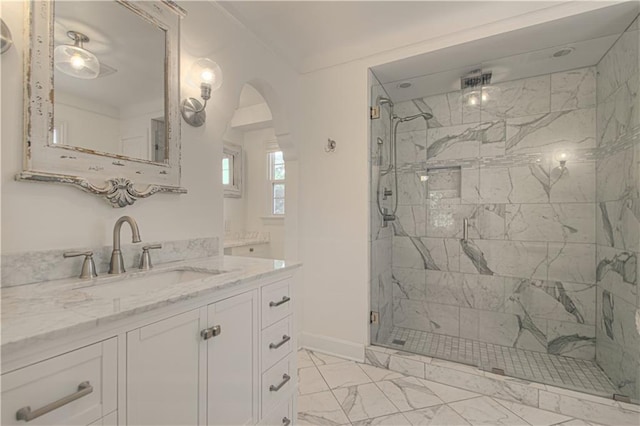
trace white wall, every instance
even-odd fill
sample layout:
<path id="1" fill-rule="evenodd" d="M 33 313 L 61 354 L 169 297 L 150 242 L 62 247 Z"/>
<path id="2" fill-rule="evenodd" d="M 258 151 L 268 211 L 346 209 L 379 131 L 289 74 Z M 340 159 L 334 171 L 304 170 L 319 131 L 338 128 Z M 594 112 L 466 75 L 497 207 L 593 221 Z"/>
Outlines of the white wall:
<path id="1" fill-rule="evenodd" d="M 182 184 L 190 193 L 183 195 L 159 194 L 122 209 L 113 209 L 99 198 L 85 193 L 75 188 L 62 185 L 16 182 L 13 177 L 22 169 L 22 82 L 23 2 L 1 2 L 1 15 L 13 33 L 14 46 L 2 56 L 1 66 L 2 206 L 2 253 L 111 244 L 111 234 L 114 222 L 121 215 L 127 214 L 137 218 L 143 240 L 166 240 L 223 236 L 222 186 L 219 178 L 221 172 L 222 136 L 239 98 L 240 91 L 245 82 L 258 78 L 269 83 L 279 95 L 286 116 L 295 124 L 298 74 L 261 45 L 258 40 L 231 19 L 214 4 L 209 2 L 179 2 L 189 13 L 181 22 L 181 69 L 186 71 L 195 58 L 206 56 L 218 62 L 224 72 L 224 85 L 212 97 L 207 107 L 207 122 L 203 127 L 194 128 L 182 122 Z M 198 89 L 182 84 L 182 96 L 198 96 Z"/>

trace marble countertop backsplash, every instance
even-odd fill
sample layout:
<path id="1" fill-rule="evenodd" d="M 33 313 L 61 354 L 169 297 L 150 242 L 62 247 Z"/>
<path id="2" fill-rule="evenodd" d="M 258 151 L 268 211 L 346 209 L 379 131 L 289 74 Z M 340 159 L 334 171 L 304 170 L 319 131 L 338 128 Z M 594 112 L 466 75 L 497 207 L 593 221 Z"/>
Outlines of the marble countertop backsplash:
<path id="1" fill-rule="evenodd" d="M 1 351 L 3 356 L 42 341 L 48 341 L 91 329 L 121 319 L 197 297 L 208 295 L 280 272 L 295 269 L 301 263 L 278 260 L 224 256 L 214 256 L 205 258 L 157 264 L 152 271 L 132 270 L 117 276 L 102 276 L 89 280 L 72 278 L 4 288 L 2 292 L 1 311 L 2 336 Z M 143 288 L 136 289 L 128 280 L 177 269 L 214 274 L 176 284 L 161 285 L 150 290 Z"/>
<path id="2" fill-rule="evenodd" d="M 259 232 L 254 232 L 232 233 L 224 235 L 224 242 L 223 244 L 224 248 L 238 247 L 243 246 L 257 244 L 265 244 L 270 242 L 270 234 L 267 232 Z"/>
<path id="3" fill-rule="evenodd" d="M 113 246 L 87 247 L 28 252 L 12 254 L 3 254 L 1 258 L 1 279 L 0 284 L 2 288 L 67 278 L 77 277 L 80 273 L 84 257 L 63 258 L 63 252 L 92 250 L 98 275 L 107 274 L 111 257 Z M 162 249 L 154 250 L 150 252 L 152 263 L 157 264 L 219 255 L 219 237 L 153 242 L 144 241 L 136 244 L 122 244 L 121 249 L 125 263 L 125 269 L 138 269 L 143 246 L 158 243 L 163 245 Z"/>

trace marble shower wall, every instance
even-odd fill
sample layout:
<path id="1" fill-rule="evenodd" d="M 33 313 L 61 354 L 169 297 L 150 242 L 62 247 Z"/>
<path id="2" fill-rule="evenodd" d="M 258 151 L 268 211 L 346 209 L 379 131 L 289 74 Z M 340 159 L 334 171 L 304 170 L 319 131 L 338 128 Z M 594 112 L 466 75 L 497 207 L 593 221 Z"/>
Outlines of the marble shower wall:
<path id="1" fill-rule="evenodd" d="M 371 342 L 384 342 L 390 334 L 392 327 L 392 276 L 391 272 L 392 252 L 392 230 L 391 226 L 383 227 L 382 217 L 378 210 L 377 191 L 379 178 L 382 188 L 390 188 L 393 183 L 391 176 L 387 171 L 389 163 L 389 107 L 385 105 L 382 109 L 380 119 L 371 120 L 370 167 L 370 212 L 371 216 L 370 225 L 370 272 L 371 310 L 379 313 L 379 324 L 371 324 L 370 333 Z M 380 84 L 372 86 L 372 105 L 379 96 L 387 97 Z M 392 198 L 385 199 L 380 198 L 381 208 L 393 209 Z M 382 144 L 377 143 L 382 140 Z"/>
<path id="2" fill-rule="evenodd" d="M 596 162 L 596 244 L 597 267 L 596 272 L 597 289 L 596 330 L 596 360 L 618 388 L 620 393 L 640 400 L 640 337 L 638 333 L 640 300 L 636 267 L 640 244 L 640 200 L 638 175 L 640 156 L 640 101 L 638 97 L 639 79 L 638 53 L 639 49 L 638 19 L 597 65 L 597 142 L 600 154 Z"/>
<path id="3" fill-rule="evenodd" d="M 401 116 L 427 111 L 434 115 L 427 127 L 423 119 L 400 124 L 397 139 L 401 172 L 398 217 L 395 223 L 392 247 L 393 325 L 513 347 L 585 359 L 595 359 L 596 321 L 596 160 L 596 68 L 589 67 L 513 81 L 496 83 L 481 106 L 469 106 L 463 92 L 457 91 L 397 104 L 394 112 Z M 566 169 L 560 168 L 556 157 L 561 150 L 571 154 Z M 469 218 L 469 241 L 462 242 L 462 218 Z M 610 186 L 620 188 L 616 181 L 609 181 Z"/>

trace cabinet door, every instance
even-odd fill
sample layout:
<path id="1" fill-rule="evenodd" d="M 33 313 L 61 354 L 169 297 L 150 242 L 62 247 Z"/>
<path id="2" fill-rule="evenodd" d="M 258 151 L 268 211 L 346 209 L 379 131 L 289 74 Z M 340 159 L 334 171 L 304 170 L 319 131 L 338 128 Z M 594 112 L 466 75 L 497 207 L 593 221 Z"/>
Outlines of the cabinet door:
<path id="1" fill-rule="evenodd" d="M 258 303 L 257 291 L 251 291 L 213 304 L 208 306 L 208 327 L 219 326 L 221 333 L 207 340 L 208 373 L 207 420 L 209 425 L 230 425 L 255 424 L 258 420 L 258 324 L 257 313 Z"/>
<path id="2" fill-rule="evenodd" d="M 149 325 L 127 333 L 127 424 L 132 425 L 197 425 L 199 416 L 198 406 L 199 402 L 199 387 L 201 379 L 200 372 L 200 349 L 201 341 L 200 332 L 204 324 L 199 310 L 194 310 Z"/>

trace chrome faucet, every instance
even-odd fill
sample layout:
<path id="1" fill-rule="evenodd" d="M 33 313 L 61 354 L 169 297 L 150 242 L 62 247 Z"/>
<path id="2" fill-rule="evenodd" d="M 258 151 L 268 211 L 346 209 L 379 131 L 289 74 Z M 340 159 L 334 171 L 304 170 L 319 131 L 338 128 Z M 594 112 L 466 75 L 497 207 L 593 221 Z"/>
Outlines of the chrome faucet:
<path id="1" fill-rule="evenodd" d="M 120 235 L 122 224 L 125 222 L 129 223 L 132 231 L 132 242 L 135 243 L 141 242 L 139 231 L 136 221 L 131 216 L 122 216 L 115 222 L 113 233 L 113 250 L 112 252 L 109 270 L 109 274 L 120 274 L 125 272 L 124 263 L 120 248 Z"/>

